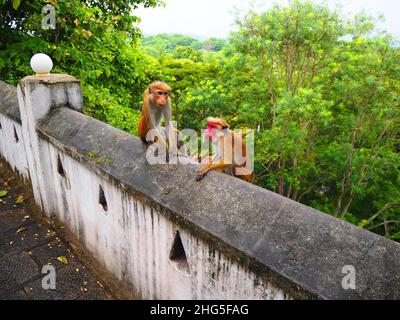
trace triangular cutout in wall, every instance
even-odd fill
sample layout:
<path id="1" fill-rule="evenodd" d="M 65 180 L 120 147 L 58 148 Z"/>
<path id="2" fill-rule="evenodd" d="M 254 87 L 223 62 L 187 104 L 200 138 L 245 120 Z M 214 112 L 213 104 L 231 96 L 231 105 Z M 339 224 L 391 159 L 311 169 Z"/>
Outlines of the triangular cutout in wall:
<path id="1" fill-rule="evenodd" d="M 17 131 L 14 125 L 14 138 L 16 143 L 20 142 L 19 141 L 19 139 Z"/>
<path id="2" fill-rule="evenodd" d="M 57 169 L 59 174 L 63 177 L 65 177 L 65 172 L 63 167 L 62 162 L 59 155 L 58 154 L 57 165 Z"/>
<path id="3" fill-rule="evenodd" d="M 104 191 L 101 185 L 100 184 L 99 195 L 99 204 L 103 207 L 104 211 L 107 211 L 108 209 L 108 207 L 106 199 L 104 192 Z"/>
<path id="4" fill-rule="evenodd" d="M 175 235 L 174 241 L 169 256 L 170 260 L 176 263 L 179 271 L 189 274 L 190 270 L 187 258 L 183 244 L 181 238 L 179 231 L 177 231 Z"/>

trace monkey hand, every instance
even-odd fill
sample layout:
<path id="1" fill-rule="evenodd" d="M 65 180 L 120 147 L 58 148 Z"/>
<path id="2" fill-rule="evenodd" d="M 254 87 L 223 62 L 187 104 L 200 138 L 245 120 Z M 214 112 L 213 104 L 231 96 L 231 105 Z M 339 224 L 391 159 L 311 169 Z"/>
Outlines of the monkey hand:
<path id="1" fill-rule="evenodd" d="M 207 166 L 204 166 L 197 171 L 196 181 L 198 181 L 202 180 L 209 170 Z"/>

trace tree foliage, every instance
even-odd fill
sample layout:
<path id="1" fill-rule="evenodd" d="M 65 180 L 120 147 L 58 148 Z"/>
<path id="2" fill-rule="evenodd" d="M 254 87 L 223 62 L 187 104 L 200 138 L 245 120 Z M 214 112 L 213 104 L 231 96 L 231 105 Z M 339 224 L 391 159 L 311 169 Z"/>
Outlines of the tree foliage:
<path id="1" fill-rule="evenodd" d="M 186 36 L 177 34 L 169 35 L 171 34 L 159 34 L 152 36 L 145 36 L 141 38 L 141 42 L 143 46 L 147 53 L 155 57 L 158 57 L 165 54 L 173 54 L 178 47 L 190 48 L 196 51 L 204 51 L 208 52 L 212 51 L 217 52 L 222 50 L 226 43 L 225 39 L 211 38 L 207 39 L 203 41 L 197 39 L 190 36 Z"/>
<path id="2" fill-rule="evenodd" d="M 81 1 L 75 0 L 50 0 L 56 11 L 56 30 L 42 28 L 42 8 L 48 1 L 36 0 L 32 1 L 22 1 L 16 11 L 7 0 L 1 8 L 0 17 L 1 38 L 0 49 L 0 78 L 15 85 L 20 78 L 32 73 L 29 64 L 31 56 L 38 52 L 43 52 L 52 57 L 55 63 L 54 72 L 71 74 L 82 80 L 85 112 L 115 126 L 132 132 L 136 132 L 136 125 L 139 114 L 142 92 L 148 83 L 160 77 L 158 62 L 144 53 L 138 43 L 140 32 L 132 23 L 138 21 L 137 17 L 130 15 L 131 10 L 141 3 L 148 7 L 158 5 L 158 0 Z"/>
<path id="3" fill-rule="evenodd" d="M 307 2 L 293 1 L 289 7 L 275 6 L 266 13 L 251 12 L 243 19 L 238 21 L 239 31 L 232 35 L 226 65 L 229 75 L 226 79 L 227 85 L 237 86 L 239 105 L 244 122 L 260 129 L 256 139 L 257 183 L 294 200 L 302 202 L 344 219 L 357 223 L 361 226 L 375 230 L 379 227 L 388 237 L 399 231 L 400 224 L 399 195 L 399 152 L 398 147 L 400 110 L 399 101 L 400 51 L 389 35 L 376 35 L 372 18 L 364 15 L 357 15 L 353 21 L 347 21 L 324 5 L 320 6 Z M 386 187 L 377 192 L 382 185 Z"/>

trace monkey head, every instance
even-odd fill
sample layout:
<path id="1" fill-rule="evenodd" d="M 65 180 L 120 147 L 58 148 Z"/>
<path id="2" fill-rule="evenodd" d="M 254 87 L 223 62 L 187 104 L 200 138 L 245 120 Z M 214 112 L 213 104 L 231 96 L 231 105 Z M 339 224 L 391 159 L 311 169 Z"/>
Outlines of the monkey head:
<path id="1" fill-rule="evenodd" d="M 209 117 L 207 120 L 207 128 L 204 133 L 205 137 L 209 139 L 214 139 L 219 138 L 220 135 L 223 135 L 223 130 L 229 128 L 228 124 L 225 120 L 218 118 Z"/>
<path id="2" fill-rule="evenodd" d="M 171 91 L 171 89 L 166 83 L 162 82 L 153 82 L 149 87 L 149 93 L 151 97 L 153 104 L 159 108 L 163 108 L 165 106 L 169 103 L 169 98 Z"/>

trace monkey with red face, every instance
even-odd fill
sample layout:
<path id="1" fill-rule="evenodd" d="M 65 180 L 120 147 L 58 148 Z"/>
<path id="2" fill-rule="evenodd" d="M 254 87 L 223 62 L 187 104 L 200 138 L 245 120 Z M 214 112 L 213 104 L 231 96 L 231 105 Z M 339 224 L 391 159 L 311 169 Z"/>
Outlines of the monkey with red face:
<path id="1" fill-rule="evenodd" d="M 222 119 L 211 117 L 207 119 L 208 122 L 206 131 L 204 133 L 205 138 L 209 139 L 215 146 L 216 153 L 209 163 L 204 164 L 197 172 L 197 181 L 201 180 L 210 170 L 222 170 L 227 173 L 251 183 L 252 177 L 252 172 L 250 169 L 250 155 L 246 144 L 243 140 L 240 134 L 229 129 L 228 123 Z"/>

